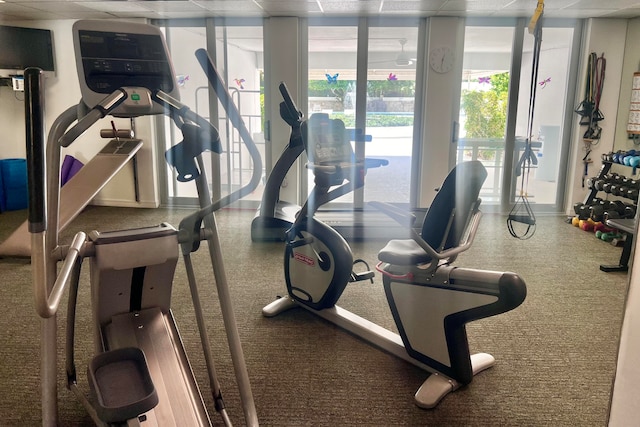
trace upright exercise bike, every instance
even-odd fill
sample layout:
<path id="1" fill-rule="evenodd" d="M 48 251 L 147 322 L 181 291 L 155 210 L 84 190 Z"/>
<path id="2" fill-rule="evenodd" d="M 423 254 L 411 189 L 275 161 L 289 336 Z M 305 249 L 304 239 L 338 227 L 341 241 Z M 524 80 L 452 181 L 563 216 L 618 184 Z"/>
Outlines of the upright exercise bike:
<path id="1" fill-rule="evenodd" d="M 251 237 L 253 241 L 286 241 L 286 231 L 290 229 L 301 209 L 300 205 L 280 199 L 280 190 L 288 173 L 298 159 L 306 151 L 301 134 L 301 127 L 304 122 L 304 115 L 294 102 L 285 83 L 283 82 L 278 86 L 283 99 L 279 106 L 281 118 L 291 127 L 291 132 L 289 142 L 281 154 L 269 175 L 266 181 L 261 204 L 251 224 Z M 365 158 L 364 163 L 365 169 L 376 168 L 388 165 L 388 159 L 373 158 Z M 349 130 L 347 134 L 350 141 L 370 141 L 372 136 L 364 135 L 362 131 L 356 130 Z M 362 234 L 358 232 L 354 224 L 350 223 L 346 227 L 353 238 L 363 238 Z M 316 113 L 311 116 L 318 120 L 322 117 L 328 119 L 327 113 Z M 364 185 L 364 179 L 357 187 L 352 188 L 354 190 Z M 351 152 L 351 161 L 355 161 L 355 155 Z"/>
<path id="2" fill-rule="evenodd" d="M 178 91 L 173 69 L 162 33 L 157 27 L 143 24 L 102 21 L 77 21 L 73 27 L 74 44 L 82 95 L 81 103 L 67 110 L 56 119 L 47 138 L 45 156 L 42 73 L 38 68 L 26 71 L 26 105 L 29 170 L 29 228 L 32 234 L 34 288 L 37 312 L 42 318 L 42 421 L 45 426 L 58 425 L 56 312 L 67 288 L 69 296 L 65 347 L 67 386 L 79 399 L 97 425 L 160 426 L 208 426 L 212 423 L 181 339 L 171 307 L 172 283 L 180 251 L 183 257 L 214 403 L 225 425 L 232 424 L 223 400 L 214 366 L 210 339 L 205 327 L 204 304 L 200 299 L 191 257 L 203 241 L 207 242 L 221 311 L 242 404 L 246 424 L 256 426 L 258 421 L 233 310 L 221 253 L 214 212 L 254 190 L 260 181 L 261 161 L 258 151 L 233 104 L 215 67 L 204 50 L 197 50 L 196 55 L 218 97 L 241 135 L 254 164 L 254 172 L 248 184 L 218 201 L 211 203 L 202 152 L 222 152 L 217 129 L 177 100 Z M 59 245 L 59 171 L 61 147 L 67 147 L 96 122 L 107 115 L 135 117 L 163 113 L 171 117 L 185 138 L 166 153 L 167 162 L 177 170 L 177 180 L 195 182 L 199 195 L 200 209 L 184 218 L 177 229 L 167 223 L 128 230 L 78 232 L 70 245 Z M 74 358 L 76 309 L 83 257 L 90 260 L 91 305 L 95 355 L 87 369 L 88 393 L 80 387 Z M 64 261 L 58 275 L 57 263 Z"/>
<path id="3" fill-rule="evenodd" d="M 456 166 L 445 179 L 426 215 L 420 233 L 412 227 L 412 215 L 386 204 L 378 203 L 377 207 L 410 229 L 412 239 L 392 240 L 379 252 L 377 270 L 382 274 L 385 293 L 399 334 L 393 333 L 336 305 L 348 283 L 374 277 L 372 271 L 354 272 L 352 251 L 344 239 L 334 230 L 314 217 L 317 208 L 350 190 L 363 176 L 364 165 L 347 161 L 343 124 L 338 120 L 329 120 L 317 125 L 310 120 L 301 127 L 310 161 L 308 165 L 315 173 L 315 186 L 292 227 L 287 233 L 284 264 L 287 294 L 263 308 L 263 316 L 271 317 L 294 307 L 302 307 L 347 330 L 367 341 L 431 373 L 415 395 L 416 404 L 423 408 L 434 408 L 446 394 L 470 382 L 475 374 L 493 365 L 496 359 L 485 353 L 470 355 L 465 328 L 466 323 L 512 310 L 521 304 L 526 296 L 526 284 L 517 274 L 452 267 L 457 256 L 471 246 L 481 217 L 479 193 L 488 172 L 479 161 L 464 162 Z"/>
<path id="4" fill-rule="evenodd" d="M 300 205 L 280 199 L 280 191 L 287 174 L 296 161 L 304 152 L 304 145 L 302 141 L 300 128 L 303 121 L 303 114 L 297 107 L 293 101 L 284 82 L 280 82 L 279 89 L 284 101 L 279 104 L 281 118 L 291 127 L 291 132 L 289 142 L 275 164 L 266 181 L 260 206 L 251 224 L 251 237 L 253 241 L 284 241 L 286 232 L 291 226 L 300 209 Z"/>

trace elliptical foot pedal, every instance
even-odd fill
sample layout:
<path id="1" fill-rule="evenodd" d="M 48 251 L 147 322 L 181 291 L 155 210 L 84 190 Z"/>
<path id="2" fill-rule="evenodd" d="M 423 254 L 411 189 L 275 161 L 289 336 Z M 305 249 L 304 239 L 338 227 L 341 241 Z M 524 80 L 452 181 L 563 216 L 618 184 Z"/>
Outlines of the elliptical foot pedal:
<path id="1" fill-rule="evenodd" d="M 152 409 L 158 404 L 158 397 L 149 372 L 144 354 L 139 348 L 127 347 L 102 353 L 93 358 L 88 368 L 88 377 L 95 402 L 95 406 L 98 417 L 106 423 L 114 423 L 126 421 Z"/>

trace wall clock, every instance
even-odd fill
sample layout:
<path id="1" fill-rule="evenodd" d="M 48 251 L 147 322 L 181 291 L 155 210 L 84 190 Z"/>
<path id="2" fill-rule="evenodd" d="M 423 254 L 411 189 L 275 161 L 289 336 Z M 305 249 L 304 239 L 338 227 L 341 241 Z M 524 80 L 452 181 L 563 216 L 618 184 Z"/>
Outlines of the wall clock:
<path id="1" fill-rule="evenodd" d="M 454 57 L 453 51 L 451 48 L 442 46 L 432 49 L 429 55 L 429 64 L 432 69 L 436 72 L 441 73 L 446 73 L 452 70 L 454 63 L 455 58 Z"/>

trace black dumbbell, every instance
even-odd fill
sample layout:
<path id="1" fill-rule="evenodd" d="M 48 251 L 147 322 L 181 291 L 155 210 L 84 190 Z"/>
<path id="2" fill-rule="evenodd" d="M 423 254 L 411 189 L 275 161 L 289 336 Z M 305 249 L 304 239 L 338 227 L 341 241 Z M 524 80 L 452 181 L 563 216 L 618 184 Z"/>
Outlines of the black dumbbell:
<path id="1" fill-rule="evenodd" d="M 599 222 L 603 220 L 605 209 L 603 205 L 597 204 L 590 207 L 590 218 L 594 221 Z"/>
<path id="2" fill-rule="evenodd" d="M 636 207 L 633 205 L 627 205 L 622 216 L 625 218 L 634 218 L 636 213 Z"/>

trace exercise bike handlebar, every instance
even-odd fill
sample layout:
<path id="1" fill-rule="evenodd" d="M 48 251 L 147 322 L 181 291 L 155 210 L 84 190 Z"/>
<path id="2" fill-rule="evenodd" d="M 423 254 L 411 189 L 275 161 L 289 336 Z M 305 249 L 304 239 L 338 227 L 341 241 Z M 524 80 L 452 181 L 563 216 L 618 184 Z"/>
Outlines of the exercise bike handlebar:
<path id="1" fill-rule="evenodd" d="M 354 169 L 364 168 L 364 162 L 341 162 L 333 164 L 328 164 L 314 163 L 310 162 L 306 164 L 307 169 L 317 172 L 325 174 L 335 174 L 333 173 L 348 171 Z"/>
<path id="2" fill-rule="evenodd" d="M 475 209 L 472 215 L 466 232 L 466 238 L 463 239 L 462 243 L 454 247 L 442 251 L 438 251 L 431 247 L 420 235 L 415 229 L 411 228 L 411 233 L 413 240 L 433 258 L 438 260 L 451 259 L 451 261 L 461 253 L 469 249 L 472 244 L 479 226 L 482 213 L 479 209 Z"/>
<path id="3" fill-rule="evenodd" d="M 281 82 L 279 85 L 279 90 L 283 98 L 283 102 L 280 105 L 280 114 L 284 121 L 291 126 L 293 126 L 296 124 L 300 124 L 304 115 L 298 108 L 291 96 L 285 83 Z"/>

